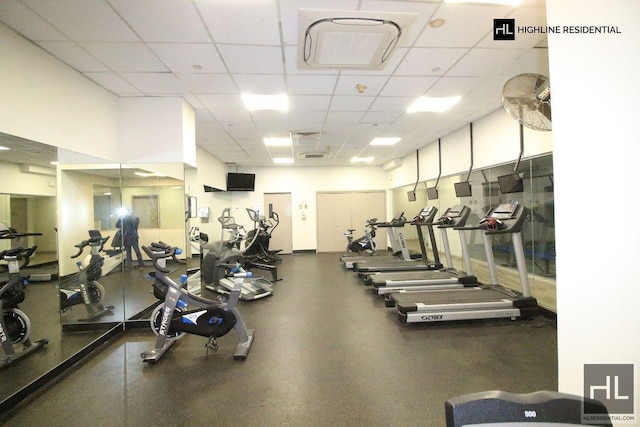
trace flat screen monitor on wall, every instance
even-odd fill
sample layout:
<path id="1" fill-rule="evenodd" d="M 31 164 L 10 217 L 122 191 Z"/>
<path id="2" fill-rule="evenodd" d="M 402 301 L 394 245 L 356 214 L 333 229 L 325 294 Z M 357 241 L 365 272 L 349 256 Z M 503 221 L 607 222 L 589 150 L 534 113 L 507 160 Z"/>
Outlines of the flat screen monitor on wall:
<path id="1" fill-rule="evenodd" d="M 463 182 L 454 183 L 456 197 L 469 197 L 472 195 L 471 184 L 467 181 Z"/>
<path id="2" fill-rule="evenodd" d="M 415 191 L 408 191 L 407 194 L 409 203 L 417 200 L 416 193 Z"/>
<path id="3" fill-rule="evenodd" d="M 511 193 L 524 192 L 523 179 L 516 173 L 512 174 L 504 175 L 498 177 L 498 181 L 501 193 L 506 194 Z"/>
<path id="4" fill-rule="evenodd" d="M 427 196 L 429 200 L 439 199 L 438 198 L 438 191 L 436 187 L 428 187 L 427 190 Z"/>
<path id="5" fill-rule="evenodd" d="M 227 191 L 254 191 L 255 187 L 255 174 L 243 173 L 231 173 L 231 172 L 227 174 Z"/>

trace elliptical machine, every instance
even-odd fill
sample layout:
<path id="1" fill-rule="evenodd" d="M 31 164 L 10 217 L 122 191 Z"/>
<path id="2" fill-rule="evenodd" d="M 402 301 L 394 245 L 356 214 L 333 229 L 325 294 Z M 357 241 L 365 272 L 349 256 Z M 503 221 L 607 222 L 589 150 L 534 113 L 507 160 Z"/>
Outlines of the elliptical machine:
<path id="1" fill-rule="evenodd" d="M 203 245 L 203 253 L 207 252 L 202 260 L 201 269 L 201 276 L 207 289 L 223 294 L 228 295 L 235 286 L 233 281 L 224 276 L 226 270 L 225 266 L 229 264 L 263 268 L 255 263 L 248 262 L 240 248 L 245 240 L 245 235 L 243 226 L 236 223 L 234 217 L 230 215 L 230 208 L 225 208 L 219 218 L 222 228 L 222 234 L 221 241 L 214 244 Z M 243 282 L 240 296 L 241 300 L 251 301 L 263 298 L 273 294 L 273 284 L 268 280 L 262 277 L 253 277 Z M 251 246 L 258 236 L 256 232 L 250 241 L 245 242 L 245 248 Z M 225 231 L 231 232 L 230 240 L 224 240 Z"/>
<path id="2" fill-rule="evenodd" d="M 61 285 L 59 292 L 60 302 L 60 308 L 62 313 L 69 311 L 74 306 L 82 304 L 86 308 L 88 317 L 83 319 L 78 319 L 78 321 L 92 321 L 97 320 L 106 315 L 113 315 L 114 305 L 104 306 L 101 302 L 106 293 L 104 286 L 97 281 L 102 276 L 102 267 L 104 258 L 99 254 L 109 237 L 104 238 L 98 233 L 91 233 L 96 229 L 89 232 L 90 238 L 79 243 L 73 246 L 78 247 L 78 252 L 70 258 L 77 258 L 82 254 L 85 247 L 90 246 L 90 257 L 88 263 L 79 261 L 75 263 L 79 267 L 79 272 L 72 278 L 73 283 L 69 285 Z"/>
<path id="3" fill-rule="evenodd" d="M 21 246 L 11 249 L 0 251 L 0 260 L 4 260 L 8 263 L 9 275 L 9 280 L 0 285 L 0 311 L 3 315 L 0 319 L 0 344 L 4 354 L 0 359 L 0 368 L 8 365 L 38 349 L 43 348 L 49 341 L 45 337 L 34 342 L 30 341 L 31 324 L 29 319 L 25 313 L 19 309 L 18 305 L 25 299 L 25 288 L 29 283 L 29 275 L 21 275 L 19 271 L 21 267 L 26 267 L 37 246 L 35 245 L 26 249 Z M 15 351 L 21 344 L 23 349 Z M 20 266 L 19 260 L 24 260 Z M 13 238 L 4 236 L 0 238 Z"/>
<path id="4" fill-rule="evenodd" d="M 365 251 L 371 255 L 376 255 L 376 244 L 374 240 L 376 236 L 377 222 L 377 218 L 372 218 L 367 220 L 365 227 L 365 234 L 357 239 L 353 239 L 353 233 L 356 229 L 349 229 L 343 233 L 348 241 L 344 256 L 348 256 L 351 254 L 349 253 L 360 254 Z"/>
<path id="5" fill-rule="evenodd" d="M 246 360 L 253 341 L 255 331 L 247 328 L 236 306 L 240 297 L 242 286 L 245 278 L 251 277 L 251 272 L 245 272 L 239 264 L 226 264 L 227 276 L 233 278 L 234 287 L 231 291 L 227 302 L 210 300 L 192 294 L 166 275 L 171 271 L 166 266 L 166 259 L 171 258 L 177 261 L 176 255 L 181 253 L 180 249 L 160 243 L 153 243 L 149 246 L 141 246 L 152 261 L 155 271 L 149 274 L 154 278 L 153 288 L 154 296 L 163 302 L 153 310 L 150 321 L 152 331 L 157 335 L 155 347 L 140 354 L 143 361 L 150 364 L 158 361 L 176 340 L 188 333 L 208 338 L 205 348 L 215 351 L 218 350 L 217 338 L 225 335 L 233 329 L 239 338 L 233 357 L 237 360 Z"/>

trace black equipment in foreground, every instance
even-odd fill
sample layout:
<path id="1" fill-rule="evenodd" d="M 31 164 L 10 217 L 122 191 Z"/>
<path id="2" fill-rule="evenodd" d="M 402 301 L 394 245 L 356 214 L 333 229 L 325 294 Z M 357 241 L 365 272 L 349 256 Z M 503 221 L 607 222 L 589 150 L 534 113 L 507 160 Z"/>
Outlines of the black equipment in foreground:
<path id="1" fill-rule="evenodd" d="M 581 425 L 589 425 L 607 427 L 611 425 L 606 407 L 599 401 L 578 396 L 549 391 L 542 391 L 526 394 L 515 394 L 502 391 L 486 391 L 452 398 L 445 402 L 446 427 L 462 427 L 466 426 L 483 427 L 503 426 L 534 427 L 565 427 Z"/>
<path id="2" fill-rule="evenodd" d="M 157 336 L 155 347 L 140 354 L 144 362 L 153 363 L 158 361 L 177 339 L 188 333 L 208 338 L 205 348 L 217 351 L 218 347 L 216 339 L 233 330 L 237 333 L 238 341 L 234 354 L 234 359 L 246 359 L 253 342 L 254 330 L 248 330 L 236 306 L 239 300 L 244 278 L 251 277 L 251 272 L 245 272 L 239 264 L 227 265 L 227 276 L 233 279 L 234 285 L 230 292 L 228 302 L 210 300 L 190 293 L 166 275 L 171 271 L 166 266 L 167 257 L 177 261 L 176 256 L 181 250 L 162 243 L 153 243 L 142 248 L 152 261 L 155 269 L 150 275 L 154 278 L 153 288 L 154 296 L 163 302 L 153 310 L 150 321 L 152 330 Z"/>

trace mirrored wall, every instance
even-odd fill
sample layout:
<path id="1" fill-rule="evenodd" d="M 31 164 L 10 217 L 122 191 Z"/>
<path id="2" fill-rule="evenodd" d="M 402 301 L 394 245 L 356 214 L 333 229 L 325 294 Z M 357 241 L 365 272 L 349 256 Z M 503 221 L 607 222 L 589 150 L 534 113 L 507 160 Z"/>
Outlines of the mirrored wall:
<path id="1" fill-rule="evenodd" d="M 6 135 L 0 135 L 0 163 L 0 232 L 5 227 L 26 235 L 18 239 L 0 239 L 0 251 L 20 245 L 38 246 L 23 272 L 31 275 L 31 282 L 25 289 L 25 299 L 18 306 L 30 319 L 32 340 L 47 338 L 47 345 L 10 365 L 0 368 L 0 404 L 4 405 L 32 386 L 33 382 L 59 369 L 66 362 L 82 354 L 101 337 L 118 329 L 123 330 L 126 320 L 144 318 L 157 301 L 153 296 L 149 274 L 154 269 L 142 251 L 140 261 L 132 245 L 132 265 L 127 265 L 127 239 L 122 238 L 123 219 L 128 213 L 138 218 L 138 247 L 159 241 L 182 247 L 186 246 L 187 225 L 185 216 L 184 169 L 182 164 L 145 164 L 123 165 Z M 178 262 L 170 267 L 176 278 L 186 273 L 186 265 Z M 7 261 L 0 261 L 0 281 L 7 281 L 9 277 Z"/>
<path id="2" fill-rule="evenodd" d="M 26 249 L 36 247 L 27 265 L 21 266 L 19 273 L 31 275 L 31 284 L 24 288 L 24 299 L 16 307 L 29 319 L 30 327 L 29 338 L 34 342 L 43 338 L 49 340 L 47 345 L 12 364 L 0 368 L 0 402 L 5 399 L 60 363 L 68 352 L 62 340 L 58 292 L 57 219 L 56 215 L 57 195 L 56 170 L 57 151 L 54 147 L 0 133 L 0 202 L 0 237 L 0 252 L 21 247 Z M 0 283 L 7 284 L 14 275 L 9 273 L 8 261 L 4 258 L 0 263 Z M 3 294 L 3 303 L 9 302 L 11 290 Z M 14 347 L 17 354 L 22 349 L 20 344 Z M 8 355 L 0 349 L 3 359 Z"/>
<path id="3" fill-rule="evenodd" d="M 512 175 L 516 167 L 515 163 L 506 164 L 485 169 L 440 178 L 437 184 L 437 199 L 428 199 L 427 188 L 436 187 L 436 180 L 418 183 L 416 187 L 416 200 L 410 203 L 407 192 L 413 190 L 414 185 L 393 189 L 393 205 L 395 211 L 403 210 L 408 219 L 414 218 L 424 206 L 431 205 L 438 208 L 437 219 L 450 207 L 458 205 L 467 205 L 471 210 L 471 214 L 466 224 L 470 226 L 477 225 L 491 207 L 514 200 L 530 209 L 531 213 L 526 219 L 522 232 L 522 237 L 531 287 L 541 306 L 555 312 L 556 308 L 555 295 L 555 234 L 554 211 L 553 166 L 552 154 L 521 161 L 517 166 L 517 172 L 522 179 L 522 191 L 506 193 L 506 188 L 501 189 L 498 177 Z M 498 269 L 498 278 L 501 284 L 519 290 L 520 286 L 512 243 L 509 235 L 499 235 L 492 238 L 493 251 Z M 473 272 L 481 281 L 488 282 L 488 273 L 482 235 L 480 230 L 464 231 L 468 242 L 472 260 Z M 449 240 L 455 268 L 464 270 L 459 232 L 450 231 Z M 461 197 L 456 196 L 455 184 L 468 181 L 472 194 Z M 414 227 L 409 227 L 405 233 L 414 249 L 419 251 L 418 237 Z M 436 229 L 435 234 L 441 261 L 446 262 L 440 232 Z"/>

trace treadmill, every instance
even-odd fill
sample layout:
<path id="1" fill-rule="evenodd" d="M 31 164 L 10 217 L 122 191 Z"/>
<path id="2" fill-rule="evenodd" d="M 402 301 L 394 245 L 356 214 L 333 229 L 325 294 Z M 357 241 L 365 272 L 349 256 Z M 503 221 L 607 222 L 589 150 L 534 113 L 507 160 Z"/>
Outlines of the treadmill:
<path id="1" fill-rule="evenodd" d="M 404 235 L 402 229 L 407 222 L 404 216 L 404 211 L 400 211 L 388 222 L 384 222 L 374 223 L 375 226 L 386 230 L 392 247 L 392 253 L 388 255 L 349 256 L 342 257 L 341 259 L 347 269 L 354 269 L 355 264 L 369 261 L 382 262 L 401 259 L 407 261 L 421 257 L 421 254 L 411 254 L 405 242 Z"/>
<path id="2" fill-rule="evenodd" d="M 448 267 L 444 269 L 428 271 L 380 272 L 370 274 L 367 279 L 372 286 L 373 293 L 379 295 L 385 295 L 387 300 L 389 300 L 388 294 L 399 292 L 409 292 L 426 290 L 458 288 L 477 285 L 477 278 L 472 273 L 472 269 L 465 230 L 461 228 L 465 225 L 471 211 L 468 206 L 458 205 L 447 209 L 442 216 L 435 222 L 440 230 Z M 450 229 L 455 229 L 459 232 L 464 263 L 466 271 L 459 270 L 454 268 L 447 232 Z"/>
<path id="3" fill-rule="evenodd" d="M 380 261 L 369 259 L 364 261 L 354 263 L 354 270 L 357 271 L 359 276 L 365 278 L 370 274 L 377 272 L 388 271 L 401 271 L 434 270 L 442 268 L 437 250 L 433 228 L 434 219 L 437 212 L 437 208 L 433 206 L 425 206 L 409 224 L 414 225 L 417 227 L 419 241 L 421 249 L 421 258 L 409 260 L 397 260 Z M 427 252 L 422 229 L 426 225 L 429 235 L 434 258 L 434 262 L 430 262 L 427 256 Z M 406 242 L 404 238 L 404 234 L 399 231 L 399 238 L 401 245 L 406 248 Z"/>
<path id="4" fill-rule="evenodd" d="M 475 229 L 483 229 L 483 238 L 491 284 L 479 287 L 415 292 L 396 293 L 391 295 L 397 306 L 399 320 L 404 323 L 435 322 L 478 319 L 501 318 L 529 318 L 537 313 L 537 301 L 531 294 L 529 285 L 521 234 L 523 224 L 529 213 L 529 209 L 521 205 L 515 200 L 490 209 Z M 492 235 L 511 234 L 522 289 L 521 293 L 498 284 L 496 267 L 491 244 Z"/>

